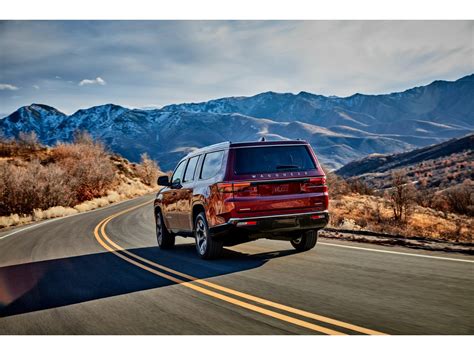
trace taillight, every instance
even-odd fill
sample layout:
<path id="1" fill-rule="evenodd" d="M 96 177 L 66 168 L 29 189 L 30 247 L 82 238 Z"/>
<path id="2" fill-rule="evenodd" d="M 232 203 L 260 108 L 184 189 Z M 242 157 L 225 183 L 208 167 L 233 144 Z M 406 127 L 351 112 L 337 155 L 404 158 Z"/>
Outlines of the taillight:
<path id="1" fill-rule="evenodd" d="M 311 178 L 309 179 L 309 183 L 317 185 L 325 185 L 326 183 L 326 178 L 324 177 L 314 177 L 316 178 Z"/>
<path id="2" fill-rule="evenodd" d="M 313 178 L 309 178 L 309 180 L 301 184 L 301 191 L 304 192 L 327 192 L 328 190 L 326 183 L 326 178 L 324 177 L 311 177 Z"/>
<path id="3" fill-rule="evenodd" d="M 219 183 L 218 182 L 217 187 L 218 192 L 225 193 L 232 193 L 233 191 L 233 184 L 231 183 Z"/>
<path id="4" fill-rule="evenodd" d="M 217 186 L 218 191 L 222 193 L 232 193 L 236 196 L 242 197 L 245 196 L 257 196 L 258 192 L 257 186 L 252 185 L 250 182 L 236 182 L 232 183 L 218 183 Z"/>

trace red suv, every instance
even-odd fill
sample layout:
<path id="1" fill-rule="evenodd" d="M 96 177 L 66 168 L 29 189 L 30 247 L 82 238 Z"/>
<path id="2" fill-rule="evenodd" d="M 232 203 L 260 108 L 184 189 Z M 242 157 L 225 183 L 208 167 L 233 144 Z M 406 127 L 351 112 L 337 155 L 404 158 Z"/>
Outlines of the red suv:
<path id="1" fill-rule="evenodd" d="M 223 246 L 230 246 L 262 238 L 287 240 L 299 251 L 309 250 L 315 246 L 317 239 L 317 231 L 328 224 L 328 192 L 325 175 L 310 145 L 304 141 L 268 141 L 233 143 L 226 142 L 202 148 L 191 153 L 181 160 L 174 171 L 172 177 L 162 176 L 158 178 L 158 184 L 165 187 L 158 193 L 154 203 L 157 240 L 161 249 L 174 247 L 176 235 L 195 238 L 197 251 L 202 258 L 207 259 L 217 258 Z"/>

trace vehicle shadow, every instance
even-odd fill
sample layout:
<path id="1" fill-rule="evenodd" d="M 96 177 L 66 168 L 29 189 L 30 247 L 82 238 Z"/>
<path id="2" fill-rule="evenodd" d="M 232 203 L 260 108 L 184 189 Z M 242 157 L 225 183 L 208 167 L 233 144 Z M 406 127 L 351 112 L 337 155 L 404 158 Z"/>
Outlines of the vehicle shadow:
<path id="1" fill-rule="evenodd" d="M 0 318 L 4 317 L 79 303 L 134 292 L 168 286 L 175 283 L 171 281 L 153 274 L 121 259 L 109 252 L 99 253 L 2 267 L 0 267 Z M 201 260 L 196 254 L 194 244 L 180 244 L 171 250 L 163 251 L 155 247 L 149 247 L 130 249 L 130 252 L 177 271 L 199 278 L 208 278 L 242 271 L 260 267 L 270 259 L 280 257 L 294 253 L 294 251 L 285 251 L 273 252 L 250 255 L 231 250 L 225 249 L 221 259 L 212 261 Z"/>

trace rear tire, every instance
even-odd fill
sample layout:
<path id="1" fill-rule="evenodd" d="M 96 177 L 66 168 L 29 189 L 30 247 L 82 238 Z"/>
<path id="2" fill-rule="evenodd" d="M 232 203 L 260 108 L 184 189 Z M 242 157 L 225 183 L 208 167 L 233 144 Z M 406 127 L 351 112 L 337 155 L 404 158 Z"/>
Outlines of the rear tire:
<path id="1" fill-rule="evenodd" d="M 160 249 L 169 249 L 173 247 L 174 247 L 175 243 L 175 235 L 174 235 L 168 231 L 164 223 L 163 217 L 161 211 L 157 211 L 155 216 L 156 222 L 156 232 L 157 242 Z"/>
<path id="2" fill-rule="evenodd" d="M 292 246 L 298 251 L 306 251 L 311 249 L 314 248 L 317 242 L 317 230 L 311 230 L 301 234 L 301 236 L 292 240 L 291 241 Z"/>
<path id="3" fill-rule="evenodd" d="M 196 249 L 199 256 L 203 259 L 213 259 L 217 258 L 221 254 L 223 246 L 223 241 L 213 239 L 210 235 L 209 229 L 205 214 L 203 211 L 196 216 L 194 224 L 194 232 L 196 243 Z"/>

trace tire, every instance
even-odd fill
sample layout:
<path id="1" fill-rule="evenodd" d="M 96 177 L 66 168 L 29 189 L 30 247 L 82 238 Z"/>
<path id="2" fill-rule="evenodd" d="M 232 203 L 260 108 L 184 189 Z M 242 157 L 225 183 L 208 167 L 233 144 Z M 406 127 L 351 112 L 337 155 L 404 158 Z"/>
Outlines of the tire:
<path id="1" fill-rule="evenodd" d="M 196 242 L 196 249 L 199 256 L 203 259 L 215 259 L 221 254 L 223 246 L 223 241 L 217 240 L 211 238 L 208 225 L 205 214 L 203 211 L 196 216 L 194 223 L 194 234 Z"/>
<path id="2" fill-rule="evenodd" d="M 301 234 L 301 236 L 292 240 L 291 241 L 291 245 L 298 251 L 306 251 L 311 249 L 314 248 L 317 242 L 317 230 L 311 230 Z"/>
<path id="3" fill-rule="evenodd" d="M 155 216 L 156 224 L 156 232 L 157 242 L 160 249 L 169 249 L 173 247 L 174 247 L 175 243 L 175 235 L 174 235 L 168 231 L 164 223 L 163 218 L 161 211 L 157 211 Z"/>

